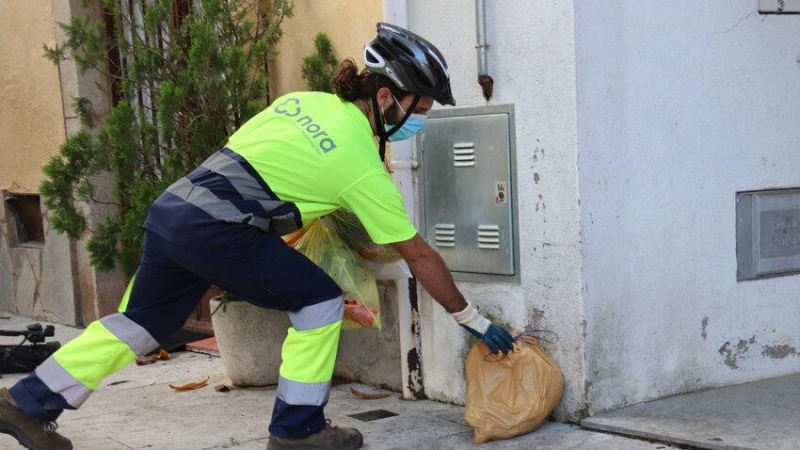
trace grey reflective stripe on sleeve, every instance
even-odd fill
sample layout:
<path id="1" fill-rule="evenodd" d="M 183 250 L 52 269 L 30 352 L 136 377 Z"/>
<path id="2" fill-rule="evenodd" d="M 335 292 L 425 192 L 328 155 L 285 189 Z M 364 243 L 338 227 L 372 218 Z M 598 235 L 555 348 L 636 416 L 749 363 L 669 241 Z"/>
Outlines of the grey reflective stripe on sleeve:
<path id="1" fill-rule="evenodd" d="M 200 165 L 227 178 L 243 198 L 259 200 L 262 205 L 268 212 L 280 205 L 283 202 L 270 199 L 258 181 L 249 173 L 245 169 L 240 163 L 222 152 L 216 152 Z"/>
<path id="2" fill-rule="evenodd" d="M 75 408 L 80 407 L 88 398 L 92 392 L 89 388 L 84 385 L 65 370 L 53 357 L 48 357 L 35 371 L 36 376 L 53 392 L 57 393 L 63 397 L 65 401 Z"/>
<path id="3" fill-rule="evenodd" d="M 137 356 L 141 356 L 154 349 L 158 348 L 159 344 L 146 329 L 122 314 L 118 313 L 103 317 L 100 321 L 110 332 L 129 347 Z"/>
<path id="4" fill-rule="evenodd" d="M 234 204 L 229 201 L 220 199 L 212 192 L 206 188 L 192 184 L 191 181 L 184 177 L 177 181 L 166 190 L 187 202 L 199 208 L 211 216 L 217 219 L 229 222 L 250 224 L 262 230 L 267 231 L 269 227 L 270 220 L 250 213 L 244 213 L 237 208 Z"/>
<path id="5" fill-rule="evenodd" d="M 277 397 L 290 405 L 309 405 L 318 406 L 326 404 L 328 400 L 331 383 L 330 381 L 317 383 L 305 383 L 293 381 L 279 376 L 279 381 L 277 393 Z"/>
<path id="6" fill-rule="evenodd" d="M 344 300 L 341 295 L 333 299 L 304 307 L 296 312 L 288 312 L 289 317 L 295 329 L 299 331 L 307 331 L 326 326 L 341 320 L 343 316 Z"/>

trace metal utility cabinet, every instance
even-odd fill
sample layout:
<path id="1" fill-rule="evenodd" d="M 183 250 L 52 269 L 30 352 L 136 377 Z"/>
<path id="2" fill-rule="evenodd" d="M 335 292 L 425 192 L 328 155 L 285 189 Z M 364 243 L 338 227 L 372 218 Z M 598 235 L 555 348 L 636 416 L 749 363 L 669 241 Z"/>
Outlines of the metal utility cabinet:
<path id="1" fill-rule="evenodd" d="M 800 273 L 800 188 L 739 192 L 736 197 L 736 216 L 738 280 L 743 281 L 775 276 Z"/>
<path id="2" fill-rule="evenodd" d="M 519 277 L 514 124 L 513 105 L 499 105 L 482 107 L 454 108 L 430 111 L 425 132 L 417 140 L 421 170 L 419 189 L 421 202 L 420 213 L 420 227 L 427 242 L 441 254 L 456 279 L 471 281 L 495 281 L 518 282 Z"/>

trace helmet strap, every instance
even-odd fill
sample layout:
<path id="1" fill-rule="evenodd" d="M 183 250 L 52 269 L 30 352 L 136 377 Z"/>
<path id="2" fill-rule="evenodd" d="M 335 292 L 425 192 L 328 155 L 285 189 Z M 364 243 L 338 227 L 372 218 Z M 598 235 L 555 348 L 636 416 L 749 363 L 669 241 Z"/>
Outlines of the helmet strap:
<path id="1" fill-rule="evenodd" d="M 377 85 L 376 81 L 377 75 L 373 72 L 370 76 L 370 82 L 372 93 L 373 114 L 375 121 L 377 134 L 379 138 L 379 153 L 381 161 L 385 161 L 386 142 L 390 136 L 400 129 L 414 111 L 421 97 L 419 94 L 415 94 L 414 100 L 399 123 L 395 124 L 389 131 L 385 130 L 383 114 L 379 114 L 380 109 L 377 98 Z"/>
<path id="2" fill-rule="evenodd" d="M 388 139 L 388 135 L 383 125 L 383 119 L 381 114 L 379 114 L 380 108 L 377 99 L 377 91 L 376 74 L 371 72 L 370 77 L 370 81 L 371 95 L 373 115 L 376 127 L 376 132 L 379 138 L 379 153 L 382 163 L 385 159 L 385 152 L 386 142 Z"/>

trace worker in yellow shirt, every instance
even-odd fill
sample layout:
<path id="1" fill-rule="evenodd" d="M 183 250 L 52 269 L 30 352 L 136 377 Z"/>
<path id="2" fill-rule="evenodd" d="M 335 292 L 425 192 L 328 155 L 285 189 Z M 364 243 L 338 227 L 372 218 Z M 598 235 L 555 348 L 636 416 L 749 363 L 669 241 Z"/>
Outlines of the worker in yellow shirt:
<path id="1" fill-rule="evenodd" d="M 514 345 L 510 334 L 481 315 L 458 291 L 443 260 L 418 234 L 383 163 L 386 141 L 407 139 L 424 129 L 426 115 L 436 101 L 443 105 L 454 105 L 446 62 L 434 45 L 405 29 L 380 22 L 376 37 L 365 46 L 365 69 L 361 71 L 351 59 L 338 66 L 331 83 L 335 93 L 297 92 L 284 95 L 233 134 L 226 145 L 191 173 L 175 182 L 151 205 L 145 225 L 145 241 L 140 266 L 125 295 L 119 312 L 94 322 L 81 335 L 62 347 L 27 377 L 8 389 L 0 390 L 0 431 L 15 436 L 24 447 L 37 450 L 71 450 L 71 441 L 55 432 L 55 421 L 65 409 L 78 409 L 105 377 L 159 346 L 160 342 L 180 328 L 211 284 L 257 306 L 287 311 L 292 323 L 282 349 L 279 385 L 269 430 L 268 449 L 358 449 L 364 438 L 357 429 L 333 427 L 322 413 L 328 398 L 343 315 L 342 290 L 318 267 L 282 241 L 281 236 L 342 207 L 356 214 L 376 244 L 391 244 L 404 258 L 426 291 L 454 317 L 459 324 L 488 344 L 493 352 L 509 352 Z"/>

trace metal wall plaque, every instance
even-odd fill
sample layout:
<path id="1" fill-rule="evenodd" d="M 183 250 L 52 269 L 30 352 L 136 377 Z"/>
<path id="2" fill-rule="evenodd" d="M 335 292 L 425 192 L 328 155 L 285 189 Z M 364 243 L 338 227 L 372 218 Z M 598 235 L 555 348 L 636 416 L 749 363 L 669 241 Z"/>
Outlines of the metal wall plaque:
<path id="1" fill-rule="evenodd" d="M 800 14 L 800 0 L 758 0 L 758 12 L 761 14 Z"/>
<path id="2" fill-rule="evenodd" d="M 738 280 L 746 280 L 800 272 L 800 188 L 779 190 L 743 192 L 737 193 L 737 252 Z"/>

